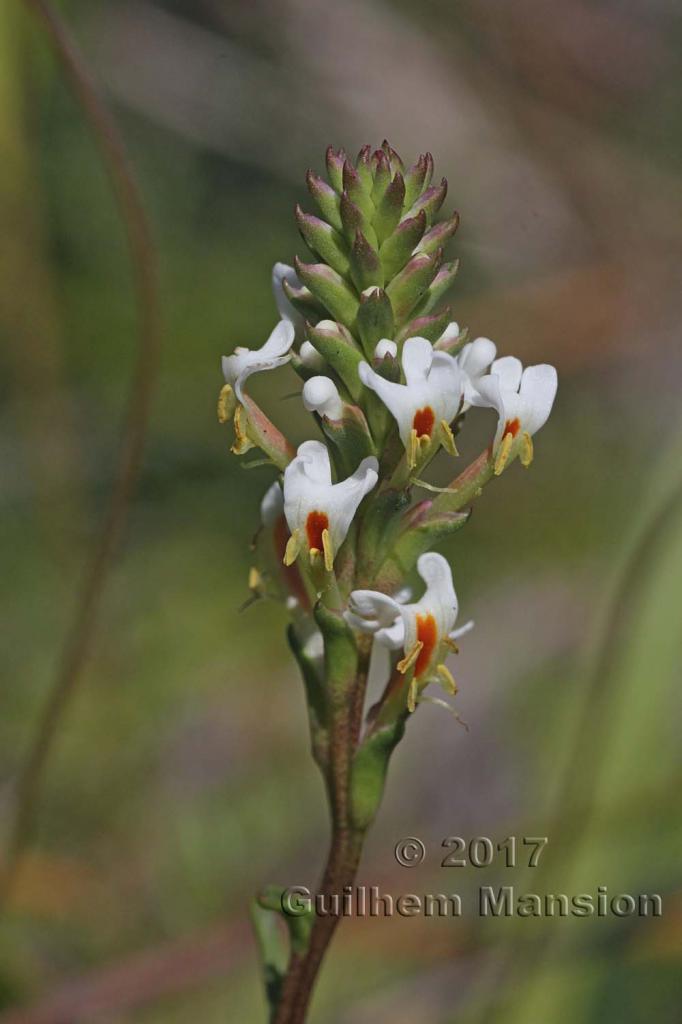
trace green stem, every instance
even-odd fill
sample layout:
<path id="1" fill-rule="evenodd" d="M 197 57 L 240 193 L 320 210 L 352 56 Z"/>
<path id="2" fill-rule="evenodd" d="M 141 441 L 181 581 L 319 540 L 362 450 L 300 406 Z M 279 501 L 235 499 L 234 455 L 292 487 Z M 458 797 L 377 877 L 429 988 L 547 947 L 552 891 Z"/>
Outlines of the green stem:
<path id="1" fill-rule="evenodd" d="M 327 949 L 340 920 L 341 898 L 345 887 L 354 883 L 362 851 L 365 831 L 353 826 L 350 811 L 350 789 L 352 761 L 359 739 L 372 643 L 361 643 L 356 675 L 343 700 L 337 699 L 332 707 L 329 723 L 329 756 L 328 785 L 332 826 L 330 850 L 317 894 L 325 898 L 326 914 L 315 916 L 307 949 L 292 952 L 287 971 L 282 981 L 278 1003 L 273 1016 L 273 1024 L 304 1024 L 315 984 Z M 335 895 L 338 899 L 339 913 L 333 913 Z"/>

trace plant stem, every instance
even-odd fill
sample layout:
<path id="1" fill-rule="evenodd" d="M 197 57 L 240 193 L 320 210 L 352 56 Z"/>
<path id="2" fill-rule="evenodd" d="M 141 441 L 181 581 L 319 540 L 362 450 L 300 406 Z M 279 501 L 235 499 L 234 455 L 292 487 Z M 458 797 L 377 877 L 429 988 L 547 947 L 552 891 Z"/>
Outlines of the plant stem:
<path id="1" fill-rule="evenodd" d="M 349 798 L 352 760 L 359 740 L 371 649 L 371 641 L 361 642 L 357 674 L 346 700 L 334 709 L 330 725 L 329 768 L 328 783 L 332 827 L 329 853 L 318 892 L 325 899 L 325 913 L 316 913 L 306 951 L 292 954 L 282 985 L 272 1024 L 304 1024 L 315 984 L 327 949 L 340 920 L 343 888 L 354 883 L 360 861 L 365 834 L 364 830 L 354 828 L 351 819 Z"/>

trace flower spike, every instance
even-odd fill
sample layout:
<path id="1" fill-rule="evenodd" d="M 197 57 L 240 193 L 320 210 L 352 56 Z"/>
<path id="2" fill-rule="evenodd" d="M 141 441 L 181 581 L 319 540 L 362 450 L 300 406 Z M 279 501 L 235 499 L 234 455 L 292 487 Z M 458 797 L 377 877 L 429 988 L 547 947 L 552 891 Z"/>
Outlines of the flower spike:
<path id="1" fill-rule="evenodd" d="M 335 557 L 345 538 L 357 509 L 365 495 L 374 488 L 378 479 L 378 461 L 371 455 L 362 460 L 354 473 L 344 481 L 332 484 L 330 458 L 326 446 L 318 441 L 310 440 L 300 445 L 296 456 L 284 471 L 284 512 L 291 534 L 284 560 L 286 564 L 292 564 L 305 549 L 313 560 L 322 555 L 328 572 L 332 568 Z"/>

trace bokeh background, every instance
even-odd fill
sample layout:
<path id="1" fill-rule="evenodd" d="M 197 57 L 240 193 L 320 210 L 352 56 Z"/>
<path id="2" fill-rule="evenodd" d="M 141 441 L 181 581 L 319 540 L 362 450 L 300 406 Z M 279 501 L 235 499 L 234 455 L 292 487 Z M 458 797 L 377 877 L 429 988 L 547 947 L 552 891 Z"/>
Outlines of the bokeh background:
<path id="1" fill-rule="evenodd" d="M 321 171 L 328 142 L 354 150 L 387 137 L 406 159 L 430 148 L 463 220 L 452 250 L 463 262 L 452 300 L 457 320 L 526 361 L 552 361 L 560 371 L 559 397 L 528 474 L 517 464 L 489 489 L 449 548 L 463 615 L 477 621 L 454 668 L 469 733 L 436 707 L 421 708 L 394 760 L 387 796 L 363 861 L 361 880 L 393 893 L 460 892 L 467 908 L 479 884 L 516 884 L 518 891 L 662 893 L 663 918 L 562 920 L 400 919 L 344 922 L 321 980 L 312 1020 L 334 1024 L 426 1021 L 443 1024 L 678 1021 L 682 1002 L 680 860 L 682 553 L 680 378 L 681 10 L 663 0 L 516 0 L 347 0 L 337 3 L 302 0 L 74 0 L 60 5 L 121 128 L 154 230 L 165 332 L 144 461 L 123 544 L 111 569 L 90 653 L 48 764 L 27 856 L 0 921 L 1 1024 L 255 1022 L 266 1019 L 248 916 L 249 896 L 267 881 L 313 885 L 326 847 L 323 791 L 309 756 L 301 686 L 285 646 L 281 610 L 260 604 L 244 611 L 250 540 L 270 470 L 244 471 L 214 419 L 220 356 L 237 344 L 260 345 L 274 323 L 269 267 L 304 251 L 292 218 L 308 165 Z M 18 0 L 0 6 L 0 288 L 3 572 L 1 576 L 0 809 L 7 823 L 16 778 L 51 686 L 88 559 L 109 499 L 137 342 L 137 314 L 123 229 L 99 152 L 41 26 Z M 441 868 L 443 837 L 548 835 L 539 868 Z M 297 441 L 310 430 L 294 396 L 298 380 L 288 371 L 256 381 L 255 393 Z M 428 858 L 412 871 L 397 866 L 392 847 L 406 834 L 423 838 Z M 464 455 L 475 455 L 493 424 L 482 414 L 463 435 Z"/>

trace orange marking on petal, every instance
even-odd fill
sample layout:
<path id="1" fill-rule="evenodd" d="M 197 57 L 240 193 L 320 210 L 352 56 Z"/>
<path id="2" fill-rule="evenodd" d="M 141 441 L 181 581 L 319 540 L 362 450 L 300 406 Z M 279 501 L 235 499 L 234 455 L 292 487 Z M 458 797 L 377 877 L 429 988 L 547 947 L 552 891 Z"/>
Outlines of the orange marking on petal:
<path id="1" fill-rule="evenodd" d="M 427 406 L 417 411 L 414 416 L 413 421 L 413 427 L 416 431 L 418 437 L 425 436 L 431 437 L 435 421 L 435 414 L 431 407 Z"/>
<path id="2" fill-rule="evenodd" d="M 520 422 L 518 418 L 513 418 L 515 419 L 506 421 L 503 436 L 509 434 L 514 438 L 516 437 L 520 429 Z"/>
<path id="3" fill-rule="evenodd" d="M 435 619 L 432 614 L 428 613 L 423 615 L 417 615 L 416 621 L 417 627 L 417 640 L 422 642 L 423 646 L 419 654 L 415 664 L 414 675 L 418 677 L 427 669 L 438 641 L 438 632 Z"/>
<path id="4" fill-rule="evenodd" d="M 314 511 L 308 514 L 306 521 L 306 531 L 309 549 L 323 550 L 323 543 L 322 534 L 324 530 L 329 528 L 329 520 L 324 512 Z"/>

